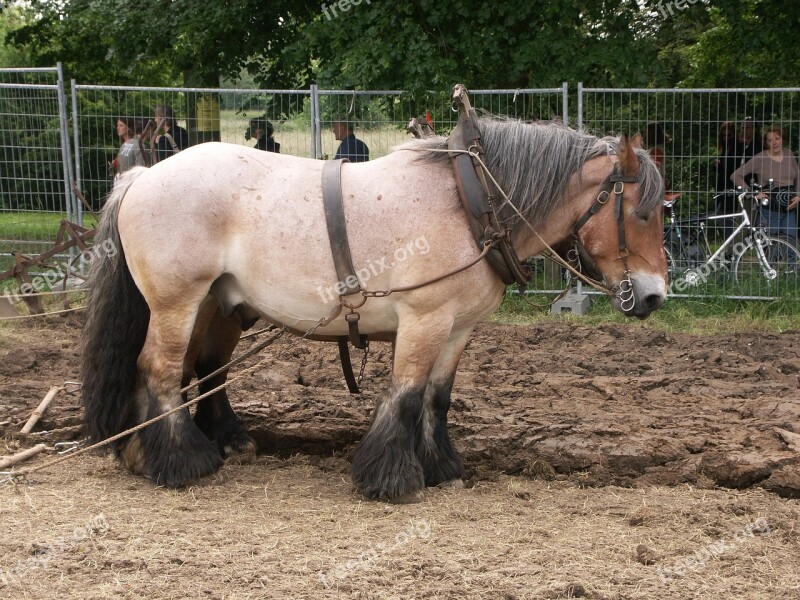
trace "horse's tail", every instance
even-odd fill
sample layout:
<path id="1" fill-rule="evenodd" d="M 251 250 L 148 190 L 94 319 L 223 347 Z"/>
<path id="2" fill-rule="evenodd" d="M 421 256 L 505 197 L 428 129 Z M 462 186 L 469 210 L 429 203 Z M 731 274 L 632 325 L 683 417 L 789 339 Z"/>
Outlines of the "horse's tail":
<path id="1" fill-rule="evenodd" d="M 149 321 L 149 308 L 133 280 L 127 265 L 120 240 L 117 220 L 123 198 L 134 180 L 147 169 L 135 168 L 122 175 L 114 186 L 107 200 L 95 239 L 95 255 L 89 272 L 86 320 L 83 330 L 82 358 L 81 369 L 84 416 L 90 438 L 94 441 L 100 441 L 118 433 L 135 424 L 136 410 L 135 390 L 138 378 L 137 360 L 144 343 Z"/>

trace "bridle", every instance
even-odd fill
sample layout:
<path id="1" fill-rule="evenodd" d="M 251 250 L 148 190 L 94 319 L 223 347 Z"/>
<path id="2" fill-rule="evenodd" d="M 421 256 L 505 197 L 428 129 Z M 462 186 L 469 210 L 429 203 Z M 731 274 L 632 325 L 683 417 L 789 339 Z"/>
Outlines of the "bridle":
<path id="1" fill-rule="evenodd" d="M 625 183 L 637 183 L 637 178 L 633 176 L 624 176 L 619 167 L 615 166 L 593 204 L 574 224 L 572 234 L 572 247 L 568 258 L 577 262 L 577 271 L 581 270 L 581 260 L 588 262 L 588 267 L 597 273 L 597 270 L 579 238 L 579 230 L 608 203 L 613 192 L 615 199 L 614 207 L 617 224 L 618 248 L 618 258 L 623 261 L 624 273 L 622 280 L 610 290 L 614 295 L 620 299 L 620 308 L 625 312 L 631 311 L 635 305 L 635 296 L 627 260 L 630 253 L 626 244 L 624 220 L 625 219 L 623 201 Z"/>

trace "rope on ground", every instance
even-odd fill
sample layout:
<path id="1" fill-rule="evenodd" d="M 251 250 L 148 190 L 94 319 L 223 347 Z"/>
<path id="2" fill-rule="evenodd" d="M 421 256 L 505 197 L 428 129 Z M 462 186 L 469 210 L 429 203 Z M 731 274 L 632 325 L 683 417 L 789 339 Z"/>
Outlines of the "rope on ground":
<path id="1" fill-rule="evenodd" d="M 0 321 L 7 321 L 29 319 L 40 317 L 70 313 L 80 311 L 85 309 L 87 307 L 78 307 L 56 311 L 47 312 L 35 314 L 23 315 L 7 317 L 0 317 Z"/>
<path id="2" fill-rule="evenodd" d="M 8 294 L 3 295 L 10 301 L 14 301 L 18 302 L 22 301 L 26 298 L 41 296 L 60 295 L 73 293 L 88 292 L 90 288 L 86 287 L 79 287 L 65 290 L 53 290 L 41 292 L 22 293 L 18 298 L 13 298 Z"/>
<path id="3" fill-rule="evenodd" d="M 263 333 L 271 331 L 277 328 L 277 325 L 270 324 L 270 325 L 262 329 L 242 335 L 239 340 L 249 339 L 247 338 L 255 337 Z"/>

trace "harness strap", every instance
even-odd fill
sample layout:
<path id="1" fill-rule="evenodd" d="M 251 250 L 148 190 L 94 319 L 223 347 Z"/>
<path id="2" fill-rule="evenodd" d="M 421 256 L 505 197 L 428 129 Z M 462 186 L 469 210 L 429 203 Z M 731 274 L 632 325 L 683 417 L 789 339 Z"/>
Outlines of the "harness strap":
<path id="1" fill-rule="evenodd" d="M 617 222 L 618 240 L 618 249 L 621 255 L 627 252 L 624 225 L 623 198 L 625 183 L 637 183 L 636 177 L 628 176 L 623 176 L 616 167 L 603 185 L 603 188 L 590 208 L 578 219 L 573 227 L 573 234 L 577 239 L 578 231 L 609 201 L 612 191 L 615 196 L 615 218 Z"/>
<path id="2" fill-rule="evenodd" d="M 361 286 L 353 266 L 347 234 L 346 223 L 342 199 L 341 182 L 341 165 L 348 159 L 325 161 L 322 173 L 322 186 L 323 202 L 327 228 L 339 289 L 344 285 L 345 291 L 340 295 L 344 296 L 360 292 Z"/>
<path id="3" fill-rule="evenodd" d="M 496 210 L 497 194 L 495 188 L 487 181 L 480 158 L 484 154 L 480 142 L 481 136 L 476 114 L 469 101 L 466 89 L 462 84 L 457 84 L 454 88 L 452 99 L 459 109 L 459 120 L 448 139 L 448 150 L 459 150 L 450 154 L 459 197 L 466 213 L 470 229 L 479 247 L 483 248 L 485 241 L 496 238 L 499 242 L 486 257 L 490 265 L 506 285 L 514 283 L 525 285 L 531 278 L 530 269 L 522 264 L 511 242 L 510 231 L 504 230 L 500 223 Z M 477 156 L 462 152 L 465 150 Z"/>
<path id="4" fill-rule="evenodd" d="M 348 159 L 338 159 L 324 162 L 322 174 L 322 191 L 327 230 L 338 283 L 337 288 L 345 287 L 341 297 L 361 292 L 362 288 L 354 268 L 348 240 L 341 188 L 341 165 Z M 362 349 L 366 346 L 367 336 L 358 334 L 358 313 L 353 311 L 345 316 L 348 326 L 348 336 L 339 336 L 337 341 L 343 373 L 350 394 L 360 393 L 352 368 L 349 351 L 348 341 L 358 348 Z"/>
<path id="5" fill-rule="evenodd" d="M 622 253 L 627 251 L 626 245 L 624 225 L 623 196 L 622 190 L 618 192 L 616 192 L 615 207 L 615 217 L 617 221 L 618 239 L 618 251 Z M 624 184 L 618 182 L 614 184 L 616 189 L 618 185 L 623 189 Z"/>
<path id="6" fill-rule="evenodd" d="M 350 394 L 359 394 L 360 390 L 353 370 L 349 351 L 348 338 L 343 336 L 337 338 L 337 342 L 343 374 Z"/>
<path id="7" fill-rule="evenodd" d="M 604 185 L 604 188 L 597 197 L 595 201 L 589 209 L 578 219 L 573 227 L 573 232 L 576 236 L 578 232 L 589 220 L 593 216 L 607 203 L 610 196 L 609 190 Z"/>

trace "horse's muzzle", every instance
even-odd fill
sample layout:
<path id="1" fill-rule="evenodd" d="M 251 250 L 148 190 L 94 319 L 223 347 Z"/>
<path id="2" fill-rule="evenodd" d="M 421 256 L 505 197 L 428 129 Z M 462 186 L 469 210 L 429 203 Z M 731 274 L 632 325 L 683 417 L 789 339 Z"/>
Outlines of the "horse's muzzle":
<path id="1" fill-rule="evenodd" d="M 647 318 L 650 314 L 661 306 L 666 298 L 666 285 L 663 278 L 647 274 L 631 276 L 631 284 L 632 288 L 627 295 L 623 292 L 617 291 L 613 300 L 613 306 L 624 315 L 641 319 Z"/>

